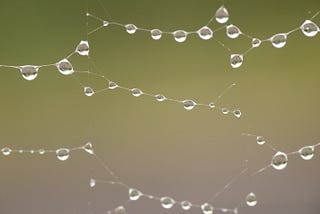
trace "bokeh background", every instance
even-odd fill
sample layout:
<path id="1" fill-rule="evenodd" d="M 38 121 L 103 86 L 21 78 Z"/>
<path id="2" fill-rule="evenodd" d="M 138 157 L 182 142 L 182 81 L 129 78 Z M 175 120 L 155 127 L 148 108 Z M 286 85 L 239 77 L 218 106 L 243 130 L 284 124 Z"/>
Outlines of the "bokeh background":
<path id="1" fill-rule="evenodd" d="M 319 150 L 311 161 L 304 161 L 298 156 L 290 156 L 288 167 L 283 171 L 268 170 L 254 177 L 249 174 L 269 164 L 274 153 L 266 146 L 257 146 L 255 139 L 241 136 L 243 132 L 262 135 L 279 150 L 291 152 L 320 141 L 319 59 L 320 37 L 307 38 L 300 31 L 290 35 L 286 47 L 277 50 L 268 43 L 246 55 L 244 65 L 234 71 L 229 64 L 230 53 L 214 40 L 204 41 L 192 34 L 183 45 L 175 42 L 171 36 L 165 36 L 159 41 L 153 41 L 148 33 L 140 32 L 129 36 L 122 27 L 111 26 L 98 31 L 89 37 L 94 67 L 85 57 L 75 56 L 70 59 L 77 70 L 90 70 L 104 75 L 122 85 L 129 87 L 138 87 L 147 92 L 160 93 L 179 99 L 193 99 L 200 102 L 209 102 L 215 99 L 223 89 L 234 82 L 239 83 L 219 101 L 219 105 L 233 108 L 239 107 L 244 114 L 240 119 L 223 115 L 218 111 L 200 107 L 188 112 L 179 104 L 167 102 L 161 103 L 144 96 L 137 98 L 121 90 L 107 91 L 92 97 L 85 97 L 80 82 L 96 89 L 105 87 L 105 81 L 88 75 L 63 76 L 54 67 L 41 69 L 38 78 L 31 82 L 24 80 L 18 71 L 1 67 L 0 78 L 1 120 L 0 124 L 1 136 L 0 146 L 15 149 L 52 149 L 81 146 L 91 140 L 98 156 L 105 161 L 124 182 L 145 192 L 159 196 L 171 196 L 177 200 L 190 200 L 196 203 L 211 202 L 214 206 L 232 208 L 241 203 L 240 213 L 318 214 L 320 193 Z M 1 181 L 0 214 L 26 213 L 39 214 L 102 213 L 123 204 L 128 198 L 126 190 L 120 187 L 99 184 L 93 189 L 89 188 L 89 178 L 111 179 L 96 160 L 83 152 L 72 152 L 69 161 L 61 162 L 52 154 L 41 156 L 34 154 L 0 156 Z M 2 1 L 0 9 L 1 43 L 0 64 L 18 65 L 54 63 L 67 56 L 81 40 L 86 39 L 86 1 L 71 0 L 42 1 L 38 0 L 18 1 Z M 90 12 L 98 16 L 123 23 L 133 23 L 139 26 L 172 31 L 177 29 L 194 30 L 203 26 L 221 5 L 221 1 L 171 0 L 137 0 L 133 1 L 119 0 L 88 1 Z M 230 13 L 230 23 L 237 25 L 244 32 L 259 38 L 267 38 L 278 32 L 286 32 L 299 26 L 320 9 L 319 0 L 291 1 L 261 1 L 243 0 L 224 2 Z M 127 213 L 182 213 L 178 205 L 170 210 L 163 210 L 158 201 L 143 200 L 126 205 Z M 226 38 L 224 31 L 218 31 L 214 36 L 235 52 L 242 52 L 250 46 L 250 40 L 244 37 L 236 40 Z M 250 172 L 238 178 L 231 187 L 212 202 L 208 200 L 224 187 L 232 178 L 247 166 Z M 251 208 L 243 206 L 245 196 L 250 192 L 255 192 L 258 198 L 258 206 Z M 89 29 L 94 29 L 99 23 L 89 18 Z M 214 22 L 209 26 L 215 29 L 221 26 Z M 201 213 L 200 209 L 194 209 L 189 213 Z M 320 16 L 313 21 L 320 24 Z"/>

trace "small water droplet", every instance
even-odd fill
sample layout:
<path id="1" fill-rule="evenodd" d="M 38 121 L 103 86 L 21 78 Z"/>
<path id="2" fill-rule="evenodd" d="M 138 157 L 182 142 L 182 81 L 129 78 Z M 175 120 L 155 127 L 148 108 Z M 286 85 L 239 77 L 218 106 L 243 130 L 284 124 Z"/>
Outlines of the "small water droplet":
<path id="1" fill-rule="evenodd" d="M 1 151 L 3 155 L 7 156 L 11 154 L 12 150 L 9 148 L 6 147 L 1 150 Z"/>
<path id="2" fill-rule="evenodd" d="M 58 65 L 56 65 L 60 73 L 64 75 L 70 75 L 74 73 L 74 70 L 72 65 L 68 59 L 65 59 L 61 60 L 61 61 L 56 64 Z"/>
<path id="3" fill-rule="evenodd" d="M 136 201 L 137 200 L 143 195 L 139 190 L 135 189 L 129 189 L 129 199 L 133 201 Z"/>
<path id="4" fill-rule="evenodd" d="M 257 204 L 257 199 L 255 194 L 251 192 L 252 193 L 249 193 L 246 197 L 246 204 L 251 207 L 256 206 Z"/>
<path id="5" fill-rule="evenodd" d="M 152 39 L 157 40 L 159 40 L 162 36 L 162 31 L 158 29 L 154 29 L 152 30 L 151 31 L 151 35 Z"/>
<path id="6" fill-rule="evenodd" d="M 301 26 L 300 28 L 303 34 L 308 37 L 313 37 L 317 35 L 317 34 L 320 30 L 318 26 L 313 22 L 309 20 L 306 20 Z"/>
<path id="7" fill-rule="evenodd" d="M 40 149 L 39 148 L 38 153 L 41 155 L 45 154 L 45 150 L 44 149 Z"/>
<path id="8" fill-rule="evenodd" d="M 109 25 L 109 22 L 104 20 L 103 22 L 103 26 L 106 27 Z"/>
<path id="9" fill-rule="evenodd" d="M 94 90 L 90 87 L 84 87 L 84 91 L 85 95 L 90 97 L 91 96 L 94 94 Z"/>
<path id="10" fill-rule="evenodd" d="M 216 106 L 214 102 L 210 102 L 212 103 L 209 103 L 209 107 L 212 109 L 214 109 Z"/>
<path id="11" fill-rule="evenodd" d="M 187 201 L 182 201 L 180 204 L 182 209 L 185 210 L 190 210 L 192 206 L 191 202 Z"/>
<path id="12" fill-rule="evenodd" d="M 80 55 L 84 56 L 88 56 L 89 54 L 89 45 L 88 41 L 81 40 L 76 49 L 76 52 Z"/>
<path id="13" fill-rule="evenodd" d="M 108 83 L 108 88 L 111 89 L 115 89 L 119 86 L 114 82 L 110 81 Z"/>
<path id="14" fill-rule="evenodd" d="M 221 109 L 221 112 L 225 115 L 229 114 L 230 112 L 230 110 L 229 109 L 224 107 L 224 108 Z"/>
<path id="15" fill-rule="evenodd" d="M 261 145 L 265 144 L 266 141 L 265 140 L 263 136 L 257 136 L 256 141 L 257 139 L 257 144 Z"/>
<path id="16" fill-rule="evenodd" d="M 114 211 L 115 214 L 126 214 L 126 209 L 122 206 L 118 206 L 120 207 L 117 207 Z"/>
<path id="17" fill-rule="evenodd" d="M 209 27 L 205 26 L 203 27 L 197 31 L 197 33 L 201 39 L 206 40 L 208 40 L 212 38 L 213 36 L 213 32 Z"/>
<path id="18" fill-rule="evenodd" d="M 309 160 L 313 158 L 314 156 L 314 146 L 306 146 L 302 148 L 299 151 L 299 153 L 302 159 L 307 160 Z"/>
<path id="19" fill-rule="evenodd" d="M 270 40 L 270 41 L 275 48 L 281 48 L 285 46 L 286 44 L 287 38 L 287 34 L 285 33 L 281 33 L 277 34 L 271 37 Z"/>
<path id="20" fill-rule="evenodd" d="M 196 103 L 192 100 L 186 100 L 182 101 L 183 104 L 185 109 L 188 110 L 192 110 L 196 105 Z"/>
<path id="21" fill-rule="evenodd" d="M 156 100 L 160 102 L 164 101 L 165 99 L 166 101 L 166 97 L 165 96 L 161 94 L 156 94 L 158 95 L 155 95 Z"/>
<path id="22" fill-rule="evenodd" d="M 252 40 L 252 47 L 255 48 L 260 46 L 262 42 L 260 39 L 254 38 Z"/>
<path id="23" fill-rule="evenodd" d="M 224 212 L 228 212 L 228 209 L 224 208 L 222 208 L 221 211 Z"/>
<path id="24" fill-rule="evenodd" d="M 131 92 L 133 96 L 138 97 L 142 95 L 143 93 L 140 89 L 136 88 L 132 88 L 134 89 L 131 89 Z"/>
<path id="25" fill-rule="evenodd" d="M 94 152 L 93 147 L 91 142 L 86 143 L 83 147 L 82 147 L 86 152 L 90 154 L 94 154 Z"/>
<path id="26" fill-rule="evenodd" d="M 288 163 L 288 159 L 287 154 L 286 154 L 282 152 L 278 152 L 273 156 L 271 164 L 274 168 L 278 170 L 282 170 L 286 167 Z"/>
<path id="27" fill-rule="evenodd" d="M 204 214 L 212 214 L 214 209 L 213 206 L 208 203 L 205 203 L 201 205 L 201 209 L 203 213 Z"/>
<path id="28" fill-rule="evenodd" d="M 175 202 L 172 198 L 168 197 L 162 197 L 160 200 L 161 204 L 163 208 L 168 209 L 172 208 L 175 203 Z"/>
<path id="29" fill-rule="evenodd" d="M 89 184 L 90 187 L 92 188 L 96 186 L 96 180 L 92 178 L 91 177 Z"/>
<path id="30" fill-rule="evenodd" d="M 40 67 L 38 66 L 28 65 L 24 65 L 26 66 L 20 66 L 19 68 L 22 75 L 24 79 L 28 80 L 29 81 L 33 80 L 37 77 L 38 73 Z"/>
<path id="31" fill-rule="evenodd" d="M 229 19 L 229 15 L 228 11 L 223 4 L 220 8 L 218 8 L 215 14 L 216 21 L 219 23 L 226 23 Z"/>
<path id="32" fill-rule="evenodd" d="M 226 33 L 228 37 L 234 39 L 238 37 L 239 37 L 239 36 L 241 33 L 240 29 L 236 26 L 231 24 L 227 26 L 226 29 Z"/>
<path id="33" fill-rule="evenodd" d="M 29 154 L 34 154 L 36 152 L 33 150 L 28 151 L 31 153 Z"/>
<path id="34" fill-rule="evenodd" d="M 240 118 L 242 114 L 240 110 L 241 109 L 235 109 L 233 112 L 234 116 L 238 118 Z"/>
<path id="35" fill-rule="evenodd" d="M 21 154 L 25 151 L 22 150 L 17 151 Z"/>
<path id="36" fill-rule="evenodd" d="M 56 152 L 57 158 L 62 161 L 64 161 L 68 159 L 70 155 L 69 156 L 70 150 L 66 148 L 59 148 L 61 149 L 57 149 Z"/>
<path id="37" fill-rule="evenodd" d="M 125 25 L 126 30 L 129 34 L 133 34 L 137 31 L 137 27 L 133 24 L 129 24 Z"/>
<path id="38" fill-rule="evenodd" d="M 233 212 L 234 214 L 238 214 L 239 212 L 238 208 L 234 208 Z"/>
<path id="39" fill-rule="evenodd" d="M 185 41 L 187 38 L 188 33 L 186 31 L 180 30 L 176 30 L 178 31 L 173 32 L 174 39 L 178 42 L 180 42 L 180 43 Z"/>
<path id="40" fill-rule="evenodd" d="M 231 54 L 230 61 L 230 65 L 231 63 L 232 68 L 238 68 L 242 65 L 243 61 L 243 55 L 239 54 Z"/>

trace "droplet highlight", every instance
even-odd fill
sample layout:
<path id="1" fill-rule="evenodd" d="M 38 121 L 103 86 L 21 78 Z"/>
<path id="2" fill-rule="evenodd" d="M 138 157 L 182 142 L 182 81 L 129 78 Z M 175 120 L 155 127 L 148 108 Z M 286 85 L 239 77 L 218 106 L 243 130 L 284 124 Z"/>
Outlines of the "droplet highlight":
<path id="1" fill-rule="evenodd" d="M 314 146 L 306 146 L 302 148 L 299 151 L 300 157 L 305 160 L 311 160 L 314 156 Z"/>
<path id="2" fill-rule="evenodd" d="M 160 199 L 161 205 L 162 207 L 166 209 L 168 209 L 172 208 L 175 203 L 175 202 L 172 198 L 168 197 L 163 197 Z"/>
<path id="3" fill-rule="evenodd" d="M 136 88 L 132 88 L 134 89 L 131 89 L 131 92 L 133 96 L 138 97 L 142 95 L 143 93 L 140 89 Z"/>
<path id="4" fill-rule="evenodd" d="M 186 31 L 180 30 L 176 30 L 178 31 L 173 32 L 173 34 L 175 41 L 179 42 L 180 43 L 186 41 L 188 33 Z"/>
<path id="5" fill-rule="evenodd" d="M 92 178 L 91 177 L 89 184 L 90 187 L 92 188 L 96 186 L 96 180 Z"/>
<path id="6" fill-rule="evenodd" d="M 243 55 L 239 54 L 231 54 L 230 59 L 230 63 L 233 69 L 234 68 L 238 68 L 242 65 L 243 61 Z"/>
<path id="7" fill-rule="evenodd" d="M 320 30 L 318 26 L 313 22 L 309 20 L 306 20 L 301 26 L 300 28 L 303 34 L 308 37 L 313 37 L 317 35 L 317 34 Z"/>
<path id="8" fill-rule="evenodd" d="M 26 65 L 24 66 L 20 66 L 19 68 L 22 75 L 24 79 L 29 81 L 33 80 L 37 77 L 38 73 L 40 67 L 38 66 Z"/>
<path id="9" fill-rule="evenodd" d="M 85 144 L 82 148 L 84 150 L 88 153 L 90 154 L 94 154 L 93 146 L 91 142 L 89 142 Z"/>
<path id="10" fill-rule="evenodd" d="M 275 48 L 281 48 L 285 46 L 287 41 L 287 34 L 285 33 L 280 33 L 278 34 L 277 34 L 271 37 L 270 40 L 270 41 Z"/>
<path id="11" fill-rule="evenodd" d="M 188 201 L 182 201 L 180 204 L 182 209 L 185 210 L 190 210 L 192 206 L 192 203 Z"/>
<path id="12" fill-rule="evenodd" d="M 208 40 L 212 38 L 213 36 L 213 32 L 209 27 L 205 26 L 203 27 L 197 31 L 197 33 L 201 39 L 206 40 Z"/>
<path id="13" fill-rule="evenodd" d="M 154 29 L 152 30 L 151 31 L 151 35 L 152 39 L 157 40 L 161 39 L 162 35 L 162 31 L 158 29 Z"/>
<path id="14" fill-rule="evenodd" d="M 228 25 L 226 28 L 226 33 L 229 38 L 233 39 L 238 38 L 241 33 L 240 29 L 236 26 L 231 24 L 232 25 Z"/>
<path id="15" fill-rule="evenodd" d="M 259 47 L 261 45 L 262 41 L 260 39 L 254 38 L 252 40 L 252 47 L 255 48 Z"/>
<path id="16" fill-rule="evenodd" d="M 3 155 L 7 156 L 11 154 L 12 150 L 10 148 L 6 147 L 1 150 L 1 151 Z"/>
<path id="17" fill-rule="evenodd" d="M 156 94 L 158 95 L 155 95 L 156 100 L 160 102 L 167 100 L 166 99 L 166 97 L 165 96 L 161 94 Z"/>
<path id="18" fill-rule="evenodd" d="M 57 66 L 59 72 L 64 75 L 70 75 L 74 73 L 74 70 L 72 65 L 68 59 L 64 59 L 60 61 L 59 61 L 56 66 Z"/>
<path id="19" fill-rule="evenodd" d="M 288 163 L 288 159 L 287 154 L 286 154 L 282 152 L 278 152 L 273 156 L 271 164 L 276 170 L 282 170 L 286 167 Z"/>
<path id="20" fill-rule="evenodd" d="M 85 40 L 81 41 L 80 42 L 77 47 L 76 50 L 76 52 L 80 55 L 84 56 L 88 56 L 89 54 L 89 45 L 88 41 L 83 41 Z"/>
<path id="21" fill-rule="evenodd" d="M 93 95 L 94 95 L 94 90 L 90 87 L 84 87 L 84 91 L 85 95 L 89 97 Z"/>
<path id="22" fill-rule="evenodd" d="M 128 24 L 124 26 L 126 27 L 125 28 L 127 32 L 127 33 L 132 34 L 134 34 L 137 30 L 138 28 L 133 24 Z"/>
<path id="23" fill-rule="evenodd" d="M 133 201 L 136 201 L 137 200 L 143 195 L 139 190 L 135 189 L 129 189 L 129 199 Z"/>
<path id="24" fill-rule="evenodd" d="M 261 145 L 265 144 L 266 141 L 265 140 L 263 136 L 257 136 L 256 140 L 258 145 Z"/>
<path id="25" fill-rule="evenodd" d="M 119 86 L 114 82 L 110 81 L 108 83 L 108 88 L 111 89 L 115 89 Z"/>
<path id="26" fill-rule="evenodd" d="M 69 157 L 70 150 L 66 148 L 59 148 L 61 149 L 57 149 L 56 152 L 57 158 L 62 161 L 64 161 L 68 159 Z"/>
<path id="27" fill-rule="evenodd" d="M 257 198 L 255 194 L 251 192 L 251 193 L 248 194 L 246 198 L 246 204 L 251 207 L 256 206 L 257 204 Z"/>
<path id="28" fill-rule="evenodd" d="M 208 203 L 205 203 L 201 205 L 201 209 L 203 213 L 204 214 L 212 214 L 214 209 L 212 205 Z"/>
<path id="29" fill-rule="evenodd" d="M 237 118 L 240 118 L 242 114 L 240 110 L 241 109 L 236 109 L 233 111 L 233 115 Z"/>
<path id="30" fill-rule="evenodd" d="M 186 100 L 182 101 L 183 105 L 186 110 L 192 110 L 196 105 L 196 103 L 192 100 Z"/>
<path id="31" fill-rule="evenodd" d="M 225 23 L 229 20 L 229 15 L 228 11 L 224 5 L 223 5 L 219 8 L 218 8 L 215 14 L 215 18 L 217 22 L 222 24 Z"/>

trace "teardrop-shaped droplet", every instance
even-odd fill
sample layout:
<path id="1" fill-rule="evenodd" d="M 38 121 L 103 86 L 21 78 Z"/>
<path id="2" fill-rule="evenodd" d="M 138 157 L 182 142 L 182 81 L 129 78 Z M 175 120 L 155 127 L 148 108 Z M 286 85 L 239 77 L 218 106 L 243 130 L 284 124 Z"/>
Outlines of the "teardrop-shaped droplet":
<path id="1" fill-rule="evenodd" d="M 300 28 L 303 34 L 308 37 L 313 37 L 317 35 L 317 34 L 320 30 L 318 26 L 313 22 L 309 20 L 306 20 L 301 26 Z"/>
<path id="2" fill-rule="evenodd" d="M 201 39 L 206 40 L 208 40 L 212 38 L 213 36 L 213 32 L 209 27 L 205 26 L 203 27 L 197 31 L 197 33 Z"/>
<path id="3" fill-rule="evenodd" d="M 192 110 L 196 105 L 196 103 L 192 100 L 184 100 L 183 102 L 182 100 L 184 108 L 187 110 Z"/>
<path id="4" fill-rule="evenodd" d="M 239 37 L 239 36 L 241 33 L 240 29 L 236 26 L 231 24 L 232 25 L 228 25 L 226 28 L 226 33 L 228 37 L 234 39 L 238 37 Z"/>
<path id="5" fill-rule="evenodd" d="M 215 14 L 215 18 L 218 23 L 226 23 L 229 19 L 229 15 L 228 11 L 225 7 L 223 4 L 220 8 L 219 7 Z"/>
<path id="6" fill-rule="evenodd" d="M 238 68 L 242 65 L 243 61 L 243 55 L 239 54 L 231 54 L 230 59 L 230 63 L 233 69 L 234 68 Z"/>
<path id="7" fill-rule="evenodd" d="M 94 95 L 94 90 L 90 87 L 84 87 L 84 91 L 85 95 L 90 97 L 90 96 Z"/>
<path id="8" fill-rule="evenodd" d="M 285 46 L 286 44 L 287 38 L 287 34 L 285 33 L 281 33 L 277 34 L 271 37 L 270 40 L 270 41 L 275 48 L 281 48 Z"/>
<path id="9" fill-rule="evenodd" d="M 252 40 L 252 47 L 255 48 L 260 46 L 262 42 L 260 39 L 254 38 Z"/>
<path id="10" fill-rule="evenodd" d="M 41 155 L 45 154 L 45 150 L 44 149 L 40 149 L 39 148 L 38 153 Z"/>
<path id="11" fill-rule="evenodd" d="M 251 193 L 248 194 L 246 198 L 246 203 L 247 205 L 252 207 L 257 205 L 257 199 L 255 194 L 251 192 Z"/>
<path id="12" fill-rule="evenodd" d="M 242 114 L 240 110 L 241 109 L 235 109 L 233 112 L 234 116 L 238 118 L 240 118 Z"/>
<path id="13" fill-rule="evenodd" d="M 126 214 L 126 209 L 122 206 L 117 207 L 114 211 L 114 214 Z"/>
<path id="14" fill-rule="evenodd" d="M 61 60 L 61 61 L 56 64 L 58 65 L 56 65 L 60 73 L 64 75 L 70 75 L 74 73 L 74 70 L 72 65 L 68 59 L 65 59 Z"/>
<path id="15" fill-rule="evenodd" d="M 119 86 L 114 82 L 110 81 L 108 83 L 108 88 L 111 89 L 115 89 Z"/>
<path id="16" fill-rule="evenodd" d="M 175 202 L 172 198 L 168 197 L 162 197 L 160 200 L 161 204 L 163 208 L 168 209 L 172 208 L 175 203 Z"/>
<path id="17" fill-rule="evenodd" d="M 129 24 L 125 25 L 125 27 L 126 31 L 130 34 L 134 34 L 137 30 L 138 28 L 133 24 Z"/>
<path id="18" fill-rule="evenodd" d="M 68 159 L 69 157 L 70 150 L 66 148 L 59 148 L 61 149 L 57 149 L 56 152 L 57 158 L 62 161 L 64 161 Z"/>
<path id="19" fill-rule="evenodd" d="M 1 151 L 3 155 L 7 156 L 11 154 L 12 150 L 10 148 L 6 147 L 1 150 Z"/>
<path id="20" fill-rule="evenodd" d="M 314 156 L 314 146 L 306 146 L 302 148 L 299 151 L 299 153 L 302 159 L 307 160 L 309 160 L 313 158 Z"/>
<path id="21" fill-rule="evenodd" d="M 282 152 L 278 152 L 273 156 L 271 165 L 276 169 L 278 170 L 282 170 L 286 167 L 288 163 L 288 159 L 287 154 L 286 154 Z"/>
<path id="22" fill-rule="evenodd" d="M 90 154 L 94 154 L 94 152 L 93 147 L 91 142 L 89 142 L 85 144 L 82 148 L 84 150 L 88 153 Z"/>
<path id="23" fill-rule="evenodd" d="M 173 32 L 174 39 L 178 42 L 180 42 L 180 43 L 185 41 L 187 38 L 188 33 L 186 31 L 180 30 L 176 30 L 178 31 Z"/>
<path id="24" fill-rule="evenodd" d="M 212 102 L 208 104 L 209 108 L 214 109 L 216 106 L 214 102 Z"/>
<path id="25" fill-rule="evenodd" d="M 24 79 L 28 80 L 29 81 L 33 80 L 37 77 L 38 73 L 40 67 L 38 66 L 28 65 L 24 65 L 26 66 L 20 66 L 19 68 L 22 75 Z"/>
<path id="26" fill-rule="evenodd" d="M 221 112 L 225 115 L 229 114 L 230 112 L 230 110 L 229 109 L 224 107 L 224 108 L 221 109 Z"/>
<path id="27" fill-rule="evenodd" d="M 158 95 L 155 95 L 156 100 L 160 102 L 164 101 L 165 99 L 166 101 L 166 97 L 165 96 L 161 94 L 156 94 Z"/>
<path id="28" fill-rule="evenodd" d="M 131 89 L 131 92 L 133 96 L 138 97 L 142 95 L 143 93 L 140 89 L 136 88 L 132 88 L 134 89 Z"/>
<path id="29" fill-rule="evenodd" d="M 151 31 L 151 35 L 152 39 L 157 40 L 161 39 L 162 35 L 162 31 L 158 29 L 154 29 L 152 30 Z"/>
<path id="30" fill-rule="evenodd" d="M 205 203 L 201 205 L 201 209 L 203 213 L 204 214 L 212 214 L 214 209 L 213 206 L 208 203 Z"/>
<path id="31" fill-rule="evenodd" d="M 256 141 L 257 139 L 257 144 L 261 145 L 265 144 L 266 141 L 265 140 L 263 136 L 257 136 Z"/>
<path id="32" fill-rule="evenodd" d="M 192 206 L 192 203 L 188 201 L 182 201 L 180 204 L 182 209 L 185 210 L 190 210 Z"/>
<path id="33" fill-rule="evenodd" d="M 92 188 L 96 186 L 96 180 L 92 178 L 91 177 L 89 184 L 90 187 Z"/>
<path id="34" fill-rule="evenodd" d="M 104 20 L 103 22 L 103 26 L 106 27 L 109 25 L 109 22 Z"/>
<path id="35" fill-rule="evenodd" d="M 135 189 L 129 189 L 129 199 L 133 201 L 136 201 L 137 200 L 143 195 L 139 190 Z"/>
<path id="36" fill-rule="evenodd" d="M 81 41 L 80 42 L 77 47 L 76 50 L 76 52 L 80 55 L 84 56 L 88 56 L 89 54 L 89 45 L 88 41 L 83 41 L 85 40 Z"/>

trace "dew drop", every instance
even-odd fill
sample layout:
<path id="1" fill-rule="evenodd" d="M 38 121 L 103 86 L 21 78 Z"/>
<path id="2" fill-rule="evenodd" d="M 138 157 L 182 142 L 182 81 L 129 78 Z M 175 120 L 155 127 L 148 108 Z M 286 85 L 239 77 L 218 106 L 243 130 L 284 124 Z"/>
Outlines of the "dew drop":
<path id="1" fill-rule="evenodd" d="M 66 148 L 59 148 L 61 149 L 57 149 L 56 152 L 57 158 L 62 161 L 64 161 L 68 159 L 69 158 L 69 154 L 70 150 Z"/>
<path id="2" fill-rule="evenodd" d="M 238 208 L 234 208 L 233 212 L 234 214 L 238 214 L 239 212 Z"/>
<path id="3" fill-rule="evenodd" d="M 248 194 L 246 198 L 246 204 L 251 207 L 256 206 L 257 204 L 257 199 L 255 194 L 251 192 L 251 193 Z"/>
<path id="4" fill-rule="evenodd" d="M 302 148 L 299 151 L 299 153 L 302 159 L 307 160 L 309 160 L 313 158 L 314 156 L 314 146 L 306 146 Z"/>
<path id="5" fill-rule="evenodd" d="M 90 87 L 84 87 L 84 91 L 85 95 L 90 97 L 91 96 L 94 94 L 94 90 Z"/>
<path id="6" fill-rule="evenodd" d="M 233 115 L 238 118 L 240 118 L 242 114 L 240 110 L 241 109 L 236 109 L 233 111 Z"/>
<path id="7" fill-rule="evenodd" d="M 134 89 L 131 89 L 131 92 L 133 96 L 138 97 L 142 95 L 143 93 L 140 89 L 136 88 L 132 88 Z"/>
<path id="8" fill-rule="evenodd" d="M 165 99 L 166 101 L 166 97 L 165 96 L 161 94 L 156 94 L 158 95 L 155 95 L 156 100 L 160 102 L 164 101 Z"/>
<path id="9" fill-rule="evenodd" d="M 137 27 L 133 24 L 127 24 L 126 26 L 125 24 L 125 28 L 126 30 L 129 34 L 133 34 L 137 31 Z"/>
<path id="10" fill-rule="evenodd" d="M 41 155 L 45 154 L 45 150 L 44 149 L 40 149 L 39 148 L 38 153 Z"/>
<path id="11" fill-rule="evenodd" d="M 231 54 L 230 61 L 230 65 L 231 63 L 232 68 L 238 68 L 242 65 L 243 61 L 243 55 L 239 54 Z"/>
<path id="12" fill-rule="evenodd" d="M 25 151 L 22 150 L 17 151 L 21 154 Z"/>
<path id="13" fill-rule="evenodd" d="M 226 23 L 229 19 L 229 15 L 228 11 L 223 4 L 220 8 L 218 8 L 215 14 L 216 21 L 219 23 Z"/>
<path id="14" fill-rule="evenodd" d="M 163 208 L 168 209 L 172 208 L 175 203 L 175 202 L 172 198 L 168 197 L 162 197 L 160 200 L 161 204 Z"/>
<path id="15" fill-rule="evenodd" d="M 221 112 L 225 115 L 229 114 L 230 112 L 230 110 L 224 107 L 224 108 L 221 109 Z"/>
<path id="16" fill-rule="evenodd" d="M 178 31 L 173 32 L 174 39 L 178 42 L 180 42 L 180 43 L 185 41 L 187 38 L 188 33 L 186 31 L 180 30 L 176 30 Z"/>
<path id="17" fill-rule="evenodd" d="M 34 154 L 36 152 L 34 150 L 30 150 L 30 154 Z"/>
<path id="18" fill-rule="evenodd" d="M 94 154 L 94 152 L 93 147 L 91 142 L 86 143 L 83 147 L 82 147 L 86 152 L 90 154 Z"/>
<path id="19" fill-rule="evenodd" d="M 108 88 L 111 89 L 115 89 L 119 86 L 114 82 L 110 81 L 108 83 Z"/>
<path id="20" fill-rule="evenodd" d="M 126 209 L 122 206 L 118 206 L 120 207 L 117 207 L 114 211 L 115 214 L 126 214 Z"/>
<path id="21" fill-rule="evenodd" d="M 69 61 L 68 59 L 65 59 L 61 60 L 61 61 L 56 64 L 58 65 L 56 65 L 60 73 L 64 75 L 70 75 L 74 73 L 74 70 L 72 65 Z"/>
<path id="22" fill-rule="evenodd" d="M 256 141 L 257 139 L 257 144 L 261 145 L 265 144 L 266 141 L 265 140 L 263 136 L 257 136 Z"/>
<path id="23" fill-rule="evenodd" d="M 313 22 L 309 20 L 306 20 L 301 26 L 300 28 L 303 34 L 308 37 L 313 37 L 317 35 L 317 34 L 320 30 L 318 26 Z"/>
<path id="24" fill-rule="evenodd" d="M 129 199 L 133 201 L 136 201 L 137 200 L 143 195 L 139 190 L 135 189 L 129 189 Z"/>
<path id="25" fill-rule="evenodd" d="M 260 39 L 254 38 L 252 40 L 252 47 L 255 48 L 260 46 L 262 42 Z"/>
<path id="26" fill-rule="evenodd" d="M 185 210 L 190 210 L 192 206 L 191 202 L 187 201 L 182 201 L 180 204 L 182 209 Z"/>
<path id="27" fill-rule="evenodd" d="M 188 110 L 192 110 L 196 105 L 196 103 L 192 100 L 186 100 L 182 101 L 183 104 L 185 109 Z"/>
<path id="28" fill-rule="evenodd" d="M 209 27 L 205 26 L 203 27 L 197 31 L 197 33 L 201 39 L 206 40 L 208 40 L 212 38 L 213 36 L 213 32 Z"/>
<path id="29" fill-rule="evenodd" d="M 109 22 L 104 20 L 103 22 L 103 26 L 106 27 L 109 25 Z"/>
<path id="30" fill-rule="evenodd" d="M 1 150 L 1 151 L 3 155 L 7 156 L 11 154 L 12 150 L 9 148 L 6 147 Z"/>
<path id="31" fill-rule="evenodd" d="M 209 103 L 209 108 L 214 109 L 216 106 L 214 102 L 210 102 L 212 103 Z"/>
<path id="32" fill-rule="evenodd" d="M 23 66 L 20 66 L 19 68 L 22 75 L 24 79 L 28 80 L 29 81 L 33 80 L 37 77 L 38 73 L 40 67 L 38 66 L 27 65 Z"/>
<path id="33" fill-rule="evenodd" d="M 96 180 L 92 178 L 91 177 L 89 184 L 90 187 L 92 188 L 96 186 Z"/>
<path id="34" fill-rule="evenodd" d="M 271 37 L 270 40 L 270 41 L 275 48 L 281 48 L 285 46 L 286 44 L 287 38 L 287 34 L 285 33 L 281 33 L 277 34 Z"/>
<path id="35" fill-rule="evenodd" d="M 273 156 L 271 165 L 276 169 L 278 170 L 282 170 L 286 167 L 288 163 L 288 159 L 287 154 L 286 154 L 282 152 L 278 152 Z"/>
<path id="36" fill-rule="evenodd" d="M 88 41 L 83 41 L 85 40 L 81 41 L 80 42 L 77 47 L 76 50 L 76 52 L 80 55 L 84 56 L 88 56 L 89 54 L 89 45 Z"/>
<path id="37" fill-rule="evenodd" d="M 204 214 L 212 214 L 213 212 L 213 208 L 214 210 L 213 206 L 207 203 L 205 203 L 201 205 L 201 209 L 203 213 Z"/>
<path id="38" fill-rule="evenodd" d="M 232 25 L 228 25 L 226 28 L 226 33 L 228 37 L 233 39 L 238 38 L 241 33 L 240 29 L 236 26 L 231 24 Z"/>
<path id="39" fill-rule="evenodd" d="M 162 31 L 158 29 L 154 29 L 152 30 L 151 31 L 151 35 L 152 39 L 157 40 L 161 39 L 162 35 Z"/>

